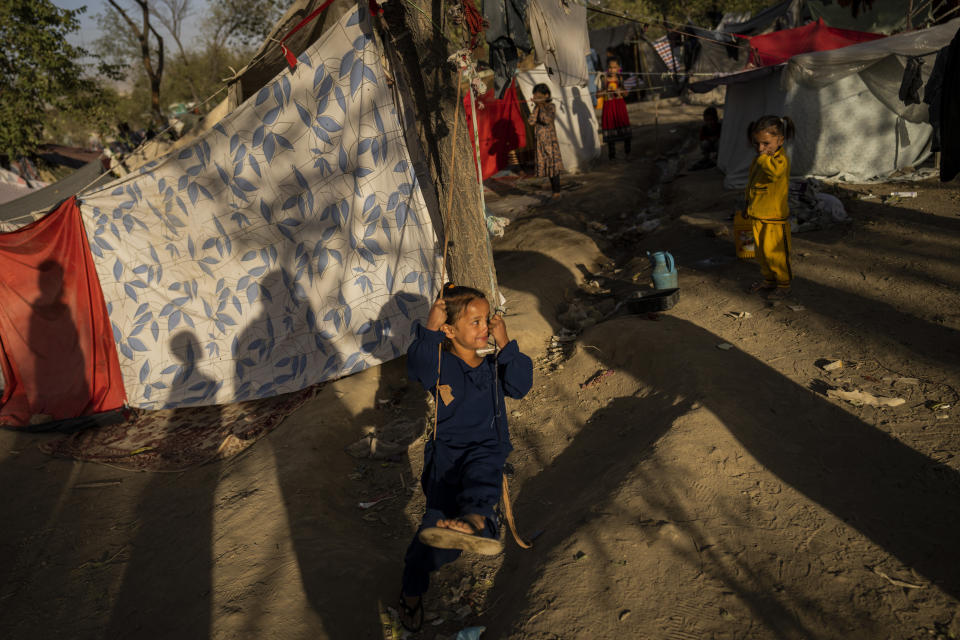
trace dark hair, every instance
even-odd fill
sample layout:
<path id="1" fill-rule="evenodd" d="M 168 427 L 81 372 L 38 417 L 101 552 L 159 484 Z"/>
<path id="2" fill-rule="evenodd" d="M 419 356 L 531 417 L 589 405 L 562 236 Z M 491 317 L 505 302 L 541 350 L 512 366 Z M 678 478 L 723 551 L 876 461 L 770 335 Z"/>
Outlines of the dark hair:
<path id="1" fill-rule="evenodd" d="M 712 115 L 715 119 L 719 120 L 717 109 L 713 106 L 708 106 L 703 112 L 703 116 L 705 119 L 708 115 Z"/>
<path id="2" fill-rule="evenodd" d="M 549 97 L 551 96 L 551 92 L 549 86 L 545 83 L 538 83 L 533 87 L 532 92 L 534 94 L 538 93 L 543 94 Z"/>
<path id="3" fill-rule="evenodd" d="M 618 66 L 622 67 L 622 63 L 618 57 L 609 57 L 607 60 L 607 65 L 609 66 L 611 62 L 616 62 Z"/>
<path id="4" fill-rule="evenodd" d="M 787 116 L 766 115 L 749 124 L 747 133 L 749 145 L 754 145 L 754 134 L 770 131 L 777 135 L 781 136 L 786 140 L 793 138 L 795 134 L 795 127 L 792 119 Z"/>
<path id="5" fill-rule="evenodd" d="M 451 283 L 446 283 L 443 288 L 443 299 L 446 304 L 446 308 L 447 316 L 445 320 L 446 324 L 454 324 L 460 317 L 471 301 L 479 299 L 486 301 L 486 296 L 482 291 L 466 286 L 458 286 Z M 445 338 L 443 344 L 444 349 L 449 350 L 452 345 L 449 339 Z"/>

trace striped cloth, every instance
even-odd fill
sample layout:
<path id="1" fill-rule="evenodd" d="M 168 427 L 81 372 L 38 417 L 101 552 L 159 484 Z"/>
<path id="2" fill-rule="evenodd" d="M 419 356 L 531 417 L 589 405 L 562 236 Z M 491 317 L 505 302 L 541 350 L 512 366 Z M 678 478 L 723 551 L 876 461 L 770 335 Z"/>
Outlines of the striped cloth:
<path id="1" fill-rule="evenodd" d="M 653 46 L 655 50 L 667 66 L 668 70 L 673 71 L 677 70 L 669 41 L 666 35 L 653 42 Z"/>

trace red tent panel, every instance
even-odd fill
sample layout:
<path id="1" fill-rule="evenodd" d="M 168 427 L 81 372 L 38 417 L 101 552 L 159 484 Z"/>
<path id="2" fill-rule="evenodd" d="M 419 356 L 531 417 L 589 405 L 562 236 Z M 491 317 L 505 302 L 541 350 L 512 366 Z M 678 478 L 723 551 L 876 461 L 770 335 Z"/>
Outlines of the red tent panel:
<path id="1" fill-rule="evenodd" d="M 836 49 L 851 45 L 884 37 L 880 34 L 832 28 L 820 20 L 796 28 L 777 31 L 749 38 L 751 53 L 751 63 L 756 66 L 768 66 L 785 62 L 795 55 L 816 51 L 822 51 Z"/>
<path id="2" fill-rule="evenodd" d="M 508 87 L 501 100 L 495 99 L 494 89 L 491 89 L 478 100 L 477 121 L 482 179 L 486 179 L 508 166 L 508 153 L 512 150 L 526 147 L 526 130 L 524 121 L 519 109 L 515 82 Z M 474 135 L 470 101 L 470 95 L 463 97 L 471 142 L 474 143 Z"/>
<path id="3" fill-rule="evenodd" d="M 75 198 L 70 198 L 47 216 L 14 232 L 0 235 L 0 364 L 6 384 L 0 402 L 0 426 L 22 427 L 54 420 L 84 416 L 120 408 L 126 400 L 117 354 L 106 307 Z"/>

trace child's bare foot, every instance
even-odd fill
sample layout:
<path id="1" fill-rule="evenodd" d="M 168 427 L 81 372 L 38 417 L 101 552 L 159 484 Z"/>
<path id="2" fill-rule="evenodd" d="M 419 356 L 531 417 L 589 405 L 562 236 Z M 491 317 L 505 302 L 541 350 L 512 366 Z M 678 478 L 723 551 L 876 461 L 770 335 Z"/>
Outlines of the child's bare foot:
<path id="1" fill-rule="evenodd" d="M 480 531 L 482 531 L 485 525 L 484 518 L 477 514 L 468 514 L 456 519 L 442 519 L 437 521 L 437 527 L 442 528 L 447 528 L 456 531 L 472 535 L 476 535 Z"/>

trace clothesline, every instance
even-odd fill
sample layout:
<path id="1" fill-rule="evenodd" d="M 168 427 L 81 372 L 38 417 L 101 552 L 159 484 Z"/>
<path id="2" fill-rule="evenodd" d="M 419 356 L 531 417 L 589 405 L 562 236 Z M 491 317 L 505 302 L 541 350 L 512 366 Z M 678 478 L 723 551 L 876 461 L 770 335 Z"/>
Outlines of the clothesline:
<path id="1" fill-rule="evenodd" d="M 669 32 L 674 32 L 685 36 L 704 40 L 732 47 L 750 50 L 753 48 L 748 45 L 743 45 L 732 42 L 719 42 L 715 39 L 704 36 L 698 35 L 687 30 L 686 27 L 677 25 L 666 21 L 659 21 L 659 23 Z M 587 10 L 616 17 L 643 25 L 658 24 L 657 20 L 647 19 L 631 15 L 627 13 L 594 6 L 587 4 L 585 6 Z"/>
<path id="2" fill-rule="evenodd" d="M 620 72 L 624 76 L 639 76 L 658 77 L 663 79 L 679 75 L 712 77 L 716 74 L 706 73 L 687 73 L 679 74 L 675 72 Z M 585 3 L 586 9 L 597 12 L 644 24 L 657 23 L 653 20 L 643 20 L 625 13 L 591 6 Z M 440 35 L 451 44 L 457 44 L 447 36 L 436 22 L 419 6 L 410 0 L 403 0 L 406 4 L 415 9 L 428 19 Z M 154 138 L 144 140 L 128 153 L 125 157 L 131 157 L 140 151 L 151 141 L 171 130 L 174 125 L 170 123 L 156 134 Z M 196 108 L 202 107 L 222 93 L 227 90 L 228 86 L 223 86 L 200 102 Z M 627 93 L 665 89 L 667 85 L 651 86 L 635 89 L 623 89 L 622 93 Z M 267 48 L 247 63 L 247 67 L 260 61 L 273 51 L 273 48 Z M 77 195 L 81 194 L 101 179 L 100 175 L 77 191 Z M 9 222 L 13 222 L 29 219 L 33 213 L 13 218 Z M 283 41 L 275 38 L 269 38 L 273 42 L 283 49 Z M 748 48 L 741 45 L 730 44 L 729 46 Z M 674 24 L 666 21 L 660 21 L 664 25 Z M 676 30 L 687 35 L 697 36 Z"/>

